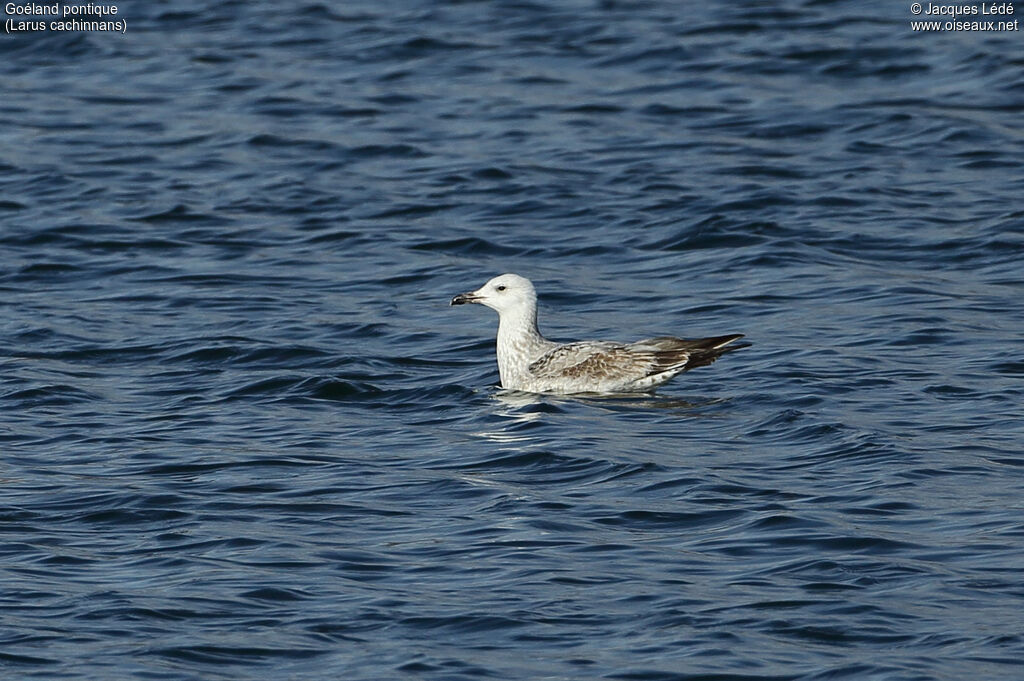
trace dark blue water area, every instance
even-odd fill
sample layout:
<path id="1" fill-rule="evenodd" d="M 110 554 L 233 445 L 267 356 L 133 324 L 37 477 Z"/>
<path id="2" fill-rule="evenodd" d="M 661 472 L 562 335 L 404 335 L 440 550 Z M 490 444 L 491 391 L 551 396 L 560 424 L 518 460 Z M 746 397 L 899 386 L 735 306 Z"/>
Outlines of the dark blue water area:
<path id="1" fill-rule="evenodd" d="M 944 680 L 1019 678 L 1024 672 L 1024 59 L 1020 31 L 913 32 L 908 2 L 437 1 L 293 3 L 180 1 L 118 5 L 127 32 L 46 32 L 0 36 L 0 674 L 2 679 L 301 679 Z M 500 391 L 494 356 L 495 313 L 479 306 L 448 308 L 450 298 L 508 270 L 532 278 L 540 294 L 542 331 L 557 340 L 745 333 L 752 346 L 675 379 L 652 396 L 558 397 Z"/>

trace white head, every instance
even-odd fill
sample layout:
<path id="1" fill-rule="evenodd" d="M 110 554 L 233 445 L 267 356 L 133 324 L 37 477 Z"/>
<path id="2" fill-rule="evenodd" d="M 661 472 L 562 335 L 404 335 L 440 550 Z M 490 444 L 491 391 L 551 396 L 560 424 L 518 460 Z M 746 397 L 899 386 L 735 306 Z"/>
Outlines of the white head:
<path id="1" fill-rule="evenodd" d="M 524 315 L 535 319 L 536 311 L 536 294 L 532 283 L 527 279 L 515 274 L 507 273 L 493 278 L 476 291 L 455 296 L 451 301 L 451 305 L 459 305 L 469 303 L 477 303 L 482 304 L 495 310 L 503 317 L 507 314 L 516 315 Z"/>

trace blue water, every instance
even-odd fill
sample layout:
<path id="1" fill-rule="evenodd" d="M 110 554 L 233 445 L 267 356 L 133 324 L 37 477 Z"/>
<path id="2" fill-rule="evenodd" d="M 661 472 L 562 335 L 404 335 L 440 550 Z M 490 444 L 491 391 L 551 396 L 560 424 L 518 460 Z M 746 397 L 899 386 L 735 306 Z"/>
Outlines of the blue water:
<path id="1" fill-rule="evenodd" d="M 1024 118 L 1021 33 L 912 33 L 908 2 L 396 2 L 295 3 L 179 1 L 120 5 L 128 32 L 0 35 L 0 676 L 5 679 L 311 679 L 944 680 L 1020 678 L 1024 671 Z M 448 299 L 508 270 L 531 277 L 541 293 L 541 330 L 557 339 L 744 333 L 754 345 L 676 379 L 650 398 L 576 399 L 500 392 L 492 348 L 497 316 L 483 307 L 447 308 Z"/>

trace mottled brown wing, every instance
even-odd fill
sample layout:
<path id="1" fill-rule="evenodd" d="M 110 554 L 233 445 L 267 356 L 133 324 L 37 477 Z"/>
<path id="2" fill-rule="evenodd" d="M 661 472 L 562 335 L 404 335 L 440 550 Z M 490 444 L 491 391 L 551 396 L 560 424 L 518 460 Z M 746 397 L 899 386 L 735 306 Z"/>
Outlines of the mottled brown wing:
<path id="1" fill-rule="evenodd" d="M 633 380 L 647 375 L 652 366 L 653 358 L 650 352 L 638 352 L 620 344 L 609 342 L 592 343 L 582 342 L 562 345 L 550 351 L 529 366 L 530 372 L 538 378 L 582 378 L 600 381 L 605 380 Z"/>
<path id="2" fill-rule="evenodd" d="M 581 379 L 598 382 L 606 381 L 627 383 L 666 372 L 678 372 L 711 364 L 723 353 L 749 346 L 749 344 L 728 345 L 743 336 L 739 333 L 726 336 L 698 339 L 683 339 L 672 337 L 655 337 L 626 345 L 610 342 L 581 342 L 562 345 L 550 351 L 529 366 L 530 372 L 539 379 Z"/>

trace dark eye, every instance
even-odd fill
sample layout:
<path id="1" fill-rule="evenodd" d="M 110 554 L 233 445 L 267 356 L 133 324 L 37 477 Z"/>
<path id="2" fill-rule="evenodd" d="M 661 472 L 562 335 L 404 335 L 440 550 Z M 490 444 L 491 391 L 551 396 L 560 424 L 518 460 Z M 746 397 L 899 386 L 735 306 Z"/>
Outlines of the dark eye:
<path id="1" fill-rule="evenodd" d="M 504 285 L 500 285 L 496 287 L 497 292 L 498 291 L 501 292 L 506 290 L 506 286 Z"/>

